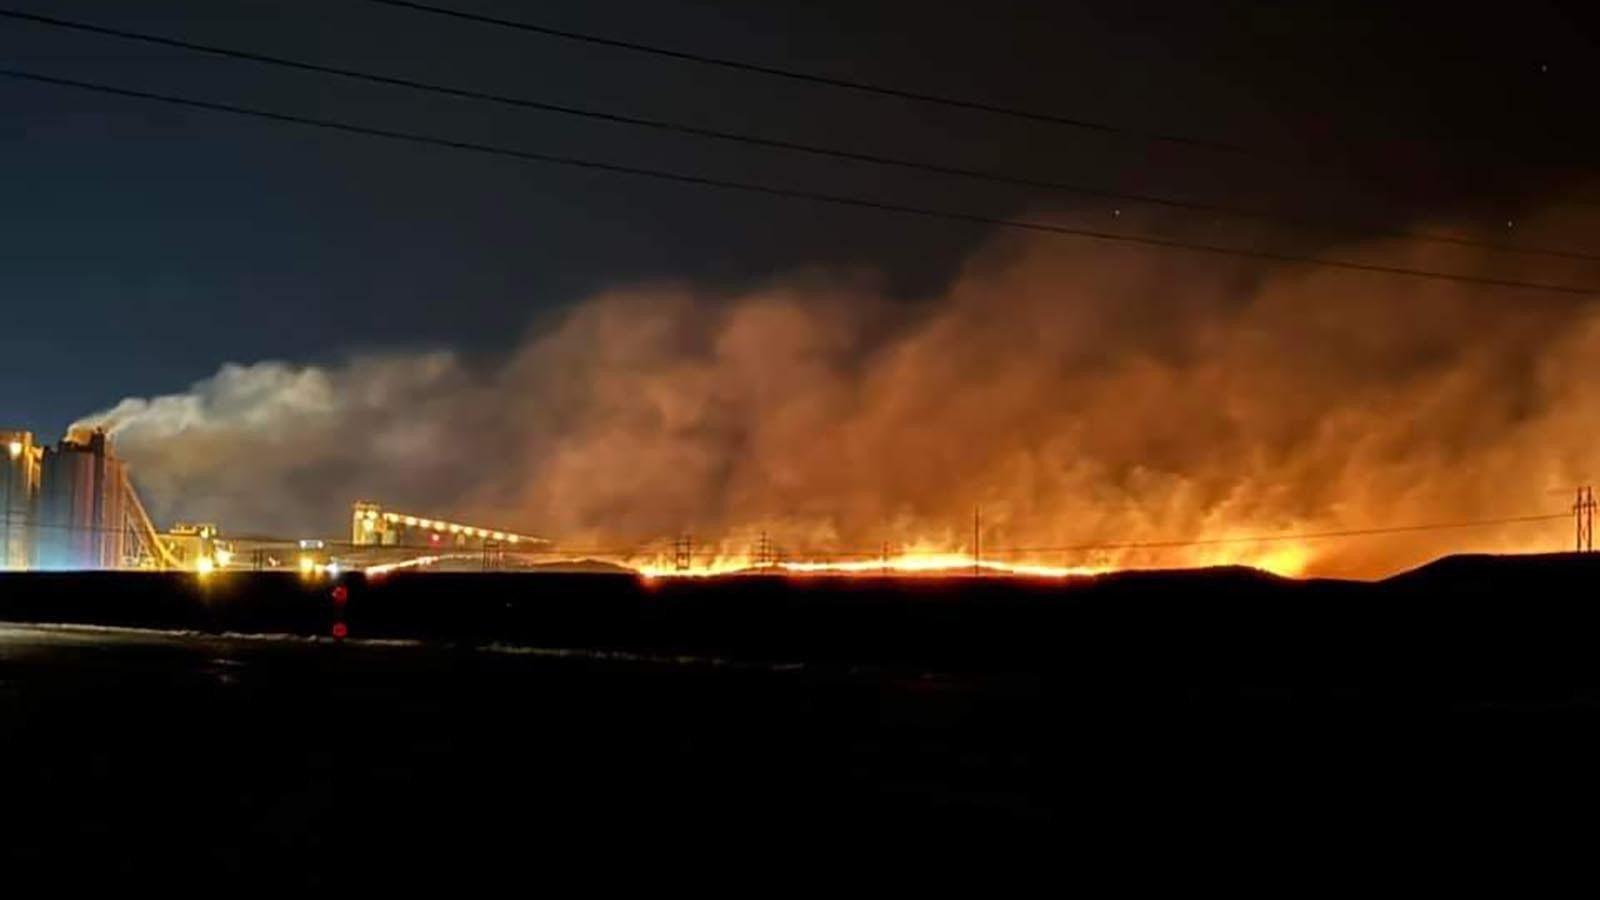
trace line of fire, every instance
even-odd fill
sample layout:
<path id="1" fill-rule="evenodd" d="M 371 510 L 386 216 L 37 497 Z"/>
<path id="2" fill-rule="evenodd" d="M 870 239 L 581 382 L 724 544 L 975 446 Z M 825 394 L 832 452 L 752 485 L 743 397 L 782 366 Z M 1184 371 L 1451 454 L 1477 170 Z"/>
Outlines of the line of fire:
<path id="1" fill-rule="evenodd" d="M 152 570 L 197 572 L 291 570 L 313 578 L 357 571 L 379 576 L 399 570 L 454 571 L 510 570 L 632 572 L 647 577 L 697 577 L 733 574 L 836 575 L 1004 575 L 1056 578 L 1101 574 L 1109 567 L 1053 565 L 986 555 L 976 510 L 970 549 L 952 552 L 929 548 L 892 550 L 886 542 L 879 553 L 791 558 L 763 531 L 748 553 L 696 545 L 692 537 L 683 534 L 651 551 L 646 545 L 626 551 L 574 551 L 544 537 L 392 509 L 374 501 L 353 502 L 348 537 L 301 537 L 226 534 L 216 523 L 177 522 L 158 530 L 135 489 L 127 463 L 116 456 L 105 430 L 75 430 L 53 446 L 40 445 L 30 431 L 0 431 L 4 470 L 0 483 L 0 571 Z M 1579 552 L 1592 551 L 1596 504 L 1592 488 L 1580 487 L 1571 509 Z M 1303 557 L 1303 540 L 1250 560 L 1252 566 L 1283 575 L 1302 574 L 1273 564 Z M 1279 537 L 1314 538 L 1367 532 L 1272 536 L 1244 540 L 1270 544 Z M 1558 515 L 1522 517 L 1510 521 L 1557 519 Z M 1417 525 L 1370 532 L 1417 530 Z"/>
<path id="2" fill-rule="evenodd" d="M 109 436 L 102 430 L 73 432 L 52 447 L 39 445 L 30 431 L 0 431 L 0 445 L 7 449 L 4 480 L 0 482 L 0 570 L 131 570 L 190 571 L 205 575 L 228 570 L 297 570 L 306 576 L 336 576 L 346 570 L 378 575 L 408 568 L 433 571 L 532 570 L 634 571 L 647 577 L 702 576 L 740 572 L 806 574 L 923 574 L 943 571 L 1054 576 L 1089 574 L 1082 567 L 1057 568 L 978 559 L 975 554 L 889 551 L 871 559 L 789 560 L 764 533 L 752 553 L 727 555 L 696 545 L 689 535 L 673 539 L 670 550 L 634 552 L 619 558 L 563 551 L 548 538 L 390 509 L 376 502 L 358 501 L 352 505 L 349 538 L 286 538 L 227 534 L 215 523 L 174 522 L 164 531 L 155 526 L 136 490 L 127 464 L 115 455 Z"/>

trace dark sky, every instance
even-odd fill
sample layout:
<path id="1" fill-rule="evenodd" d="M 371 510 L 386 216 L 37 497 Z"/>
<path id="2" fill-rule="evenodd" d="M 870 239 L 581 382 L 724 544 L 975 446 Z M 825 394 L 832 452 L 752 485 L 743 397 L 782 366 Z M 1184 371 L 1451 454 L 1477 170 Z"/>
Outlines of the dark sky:
<path id="1" fill-rule="evenodd" d="M 631 0 L 531 3 L 437 0 L 440 4 L 721 56 L 1259 148 L 1282 164 L 868 96 L 571 43 L 346 0 L 31 0 L 14 8 L 412 78 L 801 141 L 1199 200 L 1403 225 L 1423 217 L 1497 223 L 1552 195 L 1579 189 L 1600 148 L 1592 106 L 1596 51 L 1592 22 L 1548 5 L 1427 5 L 1141 2 L 941 5 L 922 2 L 701 3 Z M 228 361 L 336 359 L 352 351 L 443 346 L 486 357 L 504 351 L 543 316 L 604 287 L 664 278 L 729 289 L 812 265 L 873 269 L 908 303 L 937 286 L 987 234 L 980 228 L 495 159 L 0 79 L 0 421 L 55 435 L 70 419 L 129 395 L 177 391 Z M 1106 226 L 1115 204 L 824 160 L 383 88 L 0 19 L 0 52 L 7 67 L 524 148 L 1000 215 L 1057 211 L 1065 222 Z M 1583 247 L 1584 235 L 1517 235 L 1533 243 Z"/>

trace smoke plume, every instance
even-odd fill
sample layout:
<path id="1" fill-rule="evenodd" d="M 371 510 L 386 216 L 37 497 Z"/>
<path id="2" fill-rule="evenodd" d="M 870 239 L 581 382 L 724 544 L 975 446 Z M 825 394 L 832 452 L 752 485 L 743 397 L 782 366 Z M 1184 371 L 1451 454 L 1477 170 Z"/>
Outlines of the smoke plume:
<path id="1" fill-rule="evenodd" d="M 215 520 L 231 531 L 300 535 L 340 529 L 353 499 L 607 548 L 687 533 L 743 554 L 762 529 L 794 556 L 902 548 L 961 550 L 969 545 L 973 507 L 982 507 L 983 541 L 996 553 L 1056 564 L 1176 566 L 1237 561 L 1317 574 L 1378 575 L 1454 550 L 1562 549 L 1570 538 L 1563 520 L 1323 540 L 1068 550 L 1063 548 L 1456 522 L 1563 511 L 1572 486 L 1597 474 L 1588 446 L 1600 408 L 1590 368 L 1600 356 L 1600 316 L 1580 299 L 1524 291 L 1052 239 L 1002 239 L 974 256 L 941 295 L 916 303 L 884 300 L 859 276 L 784 278 L 741 296 L 701 296 L 683 286 L 629 288 L 582 301 L 507 358 L 486 366 L 443 353 L 363 356 L 329 368 L 277 362 L 231 365 L 179 395 L 127 400 L 83 422 L 107 424 L 157 517 Z M 1600 283 L 1600 273 L 1576 263 L 1368 244 L 1323 254 L 1543 282 Z"/>

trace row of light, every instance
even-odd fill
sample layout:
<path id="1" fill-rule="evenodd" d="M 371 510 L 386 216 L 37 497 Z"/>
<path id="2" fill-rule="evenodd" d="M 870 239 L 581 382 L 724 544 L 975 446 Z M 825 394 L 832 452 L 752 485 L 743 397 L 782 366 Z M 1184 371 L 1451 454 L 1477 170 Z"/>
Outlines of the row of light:
<path id="1" fill-rule="evenodd" d="M 450 523 L 439 520 L 432 520 L 386 512 L 382 514 L 384 520 L 392 524 L 403 524 L 408 527 L 419 527 L 425 529 L 456 534 L 464 534 L 470 537 L 486 538 L 515 544 L 521 540 L 519 535 Z M 364 517 L 369 521 L 375 521 L 379 515 L 376 511 L 367 510 Z"/>
<path id="2" fill-rule="evenodd" d="M 306 576 L 325 575 L 336 578 L 342 570 L 337 562 L 319 563 L 311 556 L 303 555 L 299 558 L 298 565 L 300 573 Z M 225 567 L 231 562 L 232 554 L 227 551 L 219 550 L 215 556 L 199 556 L 195 564 L 197 574 L 207 576 L 217 571 L 219 567 Z"/>
<path id="3" fill-rule="evenodd" d="M 299 560 L 299 569 L 302 575 L 327 575 L 336 578 L 342 569 L 335 561 L 324 564 L 317 563 L 311 556 L 301 556 Z M 215 557 L 209 556 L 199 556 L 195 564 L 196 572 L 202 576 L 207 576 L 217 571 L 219 567 L 225 567 L 231 562 L 232 554 L 226 551 L 218 551 Z"/>

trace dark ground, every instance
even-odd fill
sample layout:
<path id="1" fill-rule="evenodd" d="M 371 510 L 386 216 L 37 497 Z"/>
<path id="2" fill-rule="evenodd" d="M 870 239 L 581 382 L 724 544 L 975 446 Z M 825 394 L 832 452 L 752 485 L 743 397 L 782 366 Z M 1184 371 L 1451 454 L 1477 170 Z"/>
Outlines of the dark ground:
<path id="1" fill-rule="evenodd" d="M 1012 858 L 1050 866 L 1102 865 L 1135 847 L 1128 875 L 1190 864 L 1259 866 L 1304 852 L 1418 851 L 1422 836 L 1520 830 L 1590 814 L 1600 773 L 1600 613 L 1593 606 L 1594 559 L 1457 559 L 1378 585 L 1282 582 L 1239 571 L 1124 576 L 1068 587 L 987 580 L 909 583 L 757 580 L 641 586 L 629 579 L 431 575 L 348 585 L 351 640 L 332 642 L 330 586 L 231 574 L 207 583 L 153 576 L 31 576 L 0 579 L 0 619 L 98 623 L 167 631 L 17 625 L 0 628 L 0 734 L 7 871 L 163 884 L 175 875 L 246 877 L 251 885 L 535 879 L 576 869 L 603 880 L 763 866 L 767 879 L 820 877 L 854 860 L 925 875 Z M 301 632 L 299 637 L 206 634 L 207 630 Z"/>

